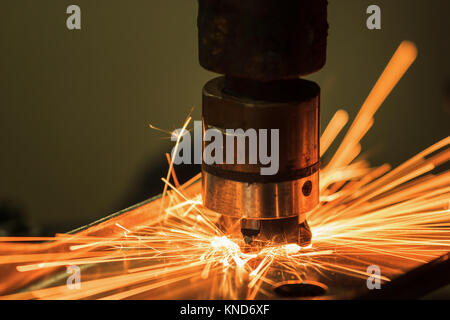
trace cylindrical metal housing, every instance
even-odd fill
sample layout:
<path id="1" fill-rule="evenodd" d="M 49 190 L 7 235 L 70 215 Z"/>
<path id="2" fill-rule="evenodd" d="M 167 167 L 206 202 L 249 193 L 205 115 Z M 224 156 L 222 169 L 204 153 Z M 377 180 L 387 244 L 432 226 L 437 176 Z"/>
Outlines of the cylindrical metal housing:
<path id="1" fill-rule="evenodd" d="M 325 65 L 328 27 L 327 18 L 327 0 L 304 0 L 288 1 L 266 0 L 198 0 L 199 5 L 197 25 L 198 29 L 199 62 L 206 69 L 226 76 L 207 82 L 203 91 L 203 125 L 204 133 L 209 129 L 217 130 L 210 136 L 223 141 L 230 137 L 245 145 L 246 152 L 237 147 L 220 149 L 209 156 L 215 160 L 223 156 L 221 163 L 208 160 L 202 164 L 202 195 L 205 208 L 222 214 L 220 224 L 228 230 L 235 230 L 239 225 L 244 238 L 251 238 L 263 234 L 266 239 L 291 240 L 294 233 L 299 245 L 308 245 L 311 240 L 311 233 L 305 217 L 319 202 L 319 90 L 318 84 L 298 78 L 319 70 Z M 252 156 L 250 141 L 256 134 L 250 130 L 273 132 L 278 130 L 278 155 L 277 170 L 269 175 L 263 175 L 261 170 L 267 170 L 268 157 L 256 161 Z M 203 142 L 204 151 L 213 149 L 217 146 L 210 138 Z M 258 151 L 271 149 L 273 142 L 266 136 L 269 142 L 266 146 L 257 144 Z M 241 161 L 244 151 L 246 161 Z M 237 150 L 241 153 L 236 160 Z"/>
<path id="2" fill-rule="evenodd" d="M 326 60 L 326 49 L 328 28 L 327 17 L 327 0 L 300 0 L 290 1 L 268 0 L 199 0 L 198 21 L 197 19 L 198 31 L 199 57 L 200 63 L 203 67 L 211 71 L 229 76 L 264 81 L 287 79 L 292 79 L 312 73 L 322 68 Z"/>
<path id="3" fill-rule="evenodd" d="M 249 163 L 250 138 L 245 137 L 246 163 L 237 163 L 236 137 L 232 137 L 235 141 L 232 163 L 226 161 L 228 149 L 223 150 L 224 163 L 202 164 L 203 201 L 206 208 L 228 217 L 263 220 L 293 218 L 297 217 L 300 224 L 305 221 L 306 213 L 315 207 L 319 200 L 319 103 L 320 88 L 314 82 L 298 79 L 283 83 L 248 83 L 242 80 L 219 77 L 208 82 L 203 89 L 203 131 L 212 128 L 221 131 L 225 142 L 228 129 L 247 131 L 252 128 L 257 132 L 262 129 L 269 132 L 275 128 L 279 131 L 279 148 L 278 171 L 273 175 L 261 175 L 261 168 L 268 167 L 259 161 L 253 164 Z M 209 144 L 204 140 L 204 149 Z M 246 90 L 239 90 L 244 86 Z"/>

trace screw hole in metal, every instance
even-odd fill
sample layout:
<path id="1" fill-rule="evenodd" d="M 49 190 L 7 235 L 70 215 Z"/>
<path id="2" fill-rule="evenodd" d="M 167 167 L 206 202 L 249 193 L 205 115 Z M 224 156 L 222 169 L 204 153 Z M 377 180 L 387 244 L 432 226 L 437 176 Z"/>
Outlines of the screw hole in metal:
<path id="1" fill-rule="evenodd" d="M 306 181 L 302 187 L 302 191 L 304 195 L 305 196 L 309 196 L 311 194 L 312 190 L 312 182 L 308 180 L 309 181 Z"/>
<path id="2" fill-rule="evenodd" d="M 327 292 L 328 288 L 327 286 L 319 282 L 311 281 L 303 281 L 295 280 L 293 281 L 287 281 L 280 283 L 274 288 L 274 292 L 278 295 L 284 297 L 314 297 L 323 296 Z"/>

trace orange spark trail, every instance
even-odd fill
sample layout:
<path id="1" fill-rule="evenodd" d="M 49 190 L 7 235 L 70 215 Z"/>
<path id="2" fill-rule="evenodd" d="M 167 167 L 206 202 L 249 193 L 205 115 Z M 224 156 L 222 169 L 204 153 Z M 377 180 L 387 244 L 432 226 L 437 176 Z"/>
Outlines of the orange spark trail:
<path id="1" fill-rule="evenodd" d="M 417 57 L 417 49 L 415 45 L 408 41 L 403 41 L 396 51 L 365 101 L 343 141 L 327 167 L 328 169 L 342 167 L 346 165 L 352 160 L 346 157 L 347 153 L 360 141 L 364 134 L 369 128 L 372 121 L 372 117 L 390 93 L 395 86 Z"/>

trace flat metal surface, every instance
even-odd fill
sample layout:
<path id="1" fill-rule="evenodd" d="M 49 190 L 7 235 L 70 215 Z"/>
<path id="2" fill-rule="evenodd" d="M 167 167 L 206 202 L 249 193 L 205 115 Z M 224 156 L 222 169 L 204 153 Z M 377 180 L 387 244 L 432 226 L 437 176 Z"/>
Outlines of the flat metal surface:
<path id="1" fill-rule="evenodd" d="M 314 258 L 303 257 L 305 265 L 298 264 L 295 271 L 287 264 L 274 264 L 265 275 L 266 280 L 250 298 L 257 299 L 343 299 L 366 298 L 399 298 L 411 296 L 410 286 L 419 286 L 414 297 L 425 297 L 448 284 L 448 277 L 442 277 L 442 273 L 449 270 L 448 254 L 428 264 L 419 262 L 401 263 L 402 269 L 398 268 L 400 257 L 389 257 L 388 261 L 384 255 L 359 256 L 353 252 L 351 255 L 340 254 L 325 256 L 320 259 L 321 269 L 307 261 Z M 91 280 L 110 279 L 106 282 L 115 285 L 115 289 L 101 288 L 92 291 L 92 295 L 80 294 L 80 297 L 92 299 L 108 296 L 118 298 L 126 291 L 125 298 L 130 299 L 240 299 L 249 298 L 249 286 L 252 277 L 232 272 L 226 272 L 222 269 L 212 269 L 208 277 L 204 278 L 196 267 L 192 267 L 192 273 L 176 279 L 172 276 L 148 273 L 138 284 L 132 282 L 121 285 L 117 288 L 116 277 L 129 276 L 139 268 L 150 268 L 154 265 L 163 265 L 170 262 L 162 256 L 161 260 L 134 260 L 126 259 L 109 263 L 86 264 L 82 266 L 83 283 Z M 150 200 L 76 230 L 72 236 L 95 236 L 123 237 L 122 230 L 117 228 L 117 224 L 131 230 L 144 226 L 161 223 L 155 215 L 150 213 L 158 210 L 161 199 L 157 197 Z M 8 274 L 9 284 L 2 283 L 2 294 L 24 292 L 32 290 L 44 290 L 57 286 L 64 286 L 68 276 L 64 268 L 50 268 L 43 271 L 17 274 L 16 270 L 2 266 L 0 272 Z M 370 264 L 381 265 L 383 274 L 391 278 L 391 284 L 383 281 L 382 288 L 387 290 L 379 290 L 376 295 L 367 286 L 367 277 L 357 277 L 345 271 L 346 268 L 355 268 L 364 271 Z M 68 251 L 67 246 L 57 242 L 49 242 L 26 247 L 27 253 L 46 253 Z M 189 194 L 197 194 L 200 190 L 200 182 L 183 191 Z M 121 248 L 124 258 L 140 250 Z M 336 264 L 342 269 L 325 268 Z M 76 258 L 82 252 L 74 252 L 72 258 Z M 258 264 L 261 259 L 255 259 L 251 264 Z M 176 260 L 178 264 L 184 260 L 181 256 Z M 226 283 L 227 291 L 219 290 Z M 78 294 L 71 293 L 73 299 Z M 422 279 L 417 284 L 416 279 Z M 34 298 L 32 293 L 28 298 Z"/>

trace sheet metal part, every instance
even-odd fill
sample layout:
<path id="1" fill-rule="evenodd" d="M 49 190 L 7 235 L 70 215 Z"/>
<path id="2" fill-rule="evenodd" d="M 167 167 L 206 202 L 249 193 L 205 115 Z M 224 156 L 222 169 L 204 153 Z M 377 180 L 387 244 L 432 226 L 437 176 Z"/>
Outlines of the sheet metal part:
<path id="1" fill-rule="evenodd" d="M 279 170 L 274 176 L 264 176 L 259 173 L 261 164 L 236 164 L 237 161 L 214 165 L 203 163 L 203 200 L 206 208 L 224 215 L 224 221 L 242 219 L 241 228 L 243 234 L 250 242 L 255 236 L 265 240 L 284 239 L 296 239 L 303 246 L 310 244 L 311 236 L 305 215 L 318 204 L 319 170 L 319 121 L 320 89 L 317 84 L 298 78 L 321 69 L 326 61 L 326 41 L 328 29 L 327 16 L 327 0 L 316 1 L 304 0 L 292 2 L 281 2 L 273 0 L 226 1 L 208 0 L 199 0 L 198 26 L 199 62 L 205 69 L 226 75 L 212 80 L 205 85 L 203 92 L 203 111 L 202 116 L 204 129 L 217 128 L 223 132 L 227 129 L 279 129 Z M 223 224 L 235 226 L 236 222 Z M 274 229 L 280 232 L 274 237 Z M 280 224 L 276 228 L 269 224 Z M 299 225 L 291 228 L 290 223 Z M 262 220 L 253 223 L 251 219 Z"/>
<path id="2" fill-rule="evenodd" d="M 357 299 L 366 300 L 389 299 L 391 300 L 406 299 L 418 299 L 423 297 L 430 293 L 432 293 L 445 286 L 450 284 L 450 252 L 442 256 L 407 273 L 402 275 L 386 285 L 382 290 L 373 290 L 362 295 Z"/>
<path id="3" fill-rule="evenodd" d="M 266 284 L 255 298 L 260 299 L 362 299 L 376 299 L 418 297 L 423 297 L 439 288 L 443 288 L 449 284 L 449 253 L 427 264 L 413 263 L 406 267 L 407 272 L 395 278 L 380 290 L 369 290 L 366 286 L 366 280 L 328 271 L 319 271 L 315 268 L 307 268 L 303 275 L 306 280 L 302 281 L 295 281 L 290 279 L 289 274 L 282 269 L 274 269 L 265 276 L 275 284 L 271 286 Z M 132 230 L 139 225 L 159 223 L 149 219 L 149 211 L 158 209 L 162 198 L 158 196 L 144 202 L 101 219 L 71 232 L 75 236 L 113 236 L 122 237 L 122 231 L 115 225 L 118 223 Z M 0 270 L 7 280 L 5 284 L 6 291 L 0 291 L 1 294 L 41 289 L 59 285 L 64 285 L 70 275 L 66 272 L 66 268 L 50 268 L 24 274 L 17 274 L 14 265 L 1 265 Z M 226 299 L 230 297 L 208 295 L 213 284 L 215 277 L 204 279 L 189 280 L 161 287 L 160 289 L 131 296 L 130 299 Z M 112 263 L 88 264 L 83 266 L 83 280 L 99 279 L 112 273 L 127 274 L 129 269 L 140 265 L 147 266 L 152 262 L 124 261 Z M 27 245 L 27 253 L 67 251 L 66 245 L 49 242 L 40 244 Z M 332 256 L 329 261 L 344 265 L 348 263 L 356 267 L 359 262 L 342 256 Z M 246 286 L 247 282 L 232 281 L 229 283 L 240 283 L 240 287 L 235 288 L 237 296 L 233 299 L 244 299 L 248 290 Z M 188 194 L 195 194 L 200 191 L 200 183 L 196 183 L 183 191 Z M 383 263 L 377 255 L 373 255 L 369 263 L 376 264 Z M 361 269 L 366 268 L 367 264 L 361 264 Z M 121 290 L 126 290 L 128 286 L 124 286 Z M 73 258 L 79 254 L 75 251 Z M 391 257 L 392 262 L 397 258 Z M 91 250 L 88 246 L 85 251 Z M 442 297 L 448 297 L 448 293 Z"/>

